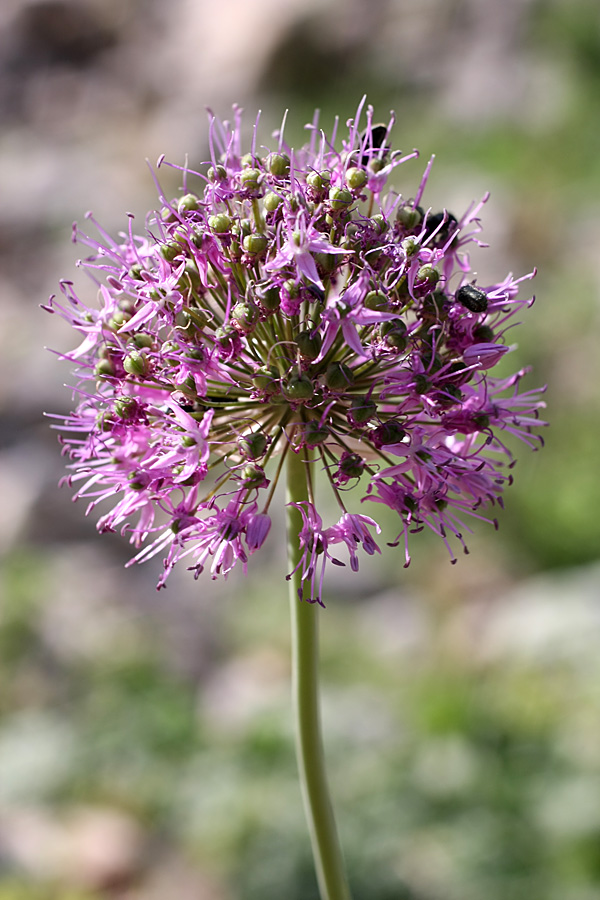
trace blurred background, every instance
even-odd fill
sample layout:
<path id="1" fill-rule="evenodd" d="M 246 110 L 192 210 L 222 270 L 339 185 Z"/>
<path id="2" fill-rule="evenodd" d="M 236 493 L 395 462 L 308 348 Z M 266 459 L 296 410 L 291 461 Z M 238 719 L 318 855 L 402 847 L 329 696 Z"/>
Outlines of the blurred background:
<path id="1" fill-rule="evenodd" d="M 41 412 L 69 410 L 68 367 L 42 348 L 70 349 L 74 337 L 62 321 L 39 310 L 85 248 L 70 244 L 71 223 L 90 209 L 112 234 L 134 213 L 140 229 L 157 196 L 144 158 L 206 159 L 207 105 L 225 117 L 235 101 L 246 107 L 248 128 L 261 108 L 264 143 L 289 107 L 287 134 L 298 144 L 317 105 L 325 127 L 351 116 L 365 91 L 382 121 L 396 109 L 395 147 L 423 154 L 397 171 L 396 187 L 411 197 L 431 152 L 437 156 L 424 204 L 458 213 L 489 189 L 493 195 L 483 212 L 484 236 L 492 245 L 474 259 L 481 284 L 537 268 L 535 306 L 524 315 L 512 368 L 533 363 L 528 388 L 548 383 L 546 449 L 534 454 L 522 447 L 498 534 L 481 527 L 470 542 L 471 555 L 450 566 L 442 545 L 416 539 L 409 571 L 392 549 L 356 577 L 334 569 L 322 618 L 324 731 L 354 900 L 596 900 L 600 895 L 600 489 L 599 467 L 600 291 L 596 270 L 600 246 L 600 5 L 594 0 L 259 0 L 3 0 L 0 11 L 0 900 L 316 900 L 316 889 L 296 778 L 289 703 L 289 648 L 284 549 L 274 532 L 249 578 L 193 582 L 185 570 L 172 574 L 167 591 L 154 591 L 160 561 L 124 571 L 131 548 L 116 536 L 101 536 L 57 482 L 64 472 L 57 442 Z"/>

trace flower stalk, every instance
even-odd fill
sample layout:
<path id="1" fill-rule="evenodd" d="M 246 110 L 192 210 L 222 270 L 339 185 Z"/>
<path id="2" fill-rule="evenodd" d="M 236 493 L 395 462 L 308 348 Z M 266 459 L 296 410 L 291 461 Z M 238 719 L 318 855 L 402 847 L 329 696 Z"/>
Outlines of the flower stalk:
<path id="1" fill-rule="evenodd" d="M 290 569 L 295 570 L 289 580 L 292 656 L 292 690 L 294 706 L 297 760 L 303 801 L 310 837 L 321 900 L 351 900 L 349 892 L 327 778 L 321 730 L 319 695 L 319 604 L 298 600 L 302 589 L 302 552 L 298 537 L 302 527 L 302 517 L 298 504 L 308 503 L 306 466 L 310 465 L 300 454 L 289 452 L 287 458 L 287 484 L 288 552 Z"/>

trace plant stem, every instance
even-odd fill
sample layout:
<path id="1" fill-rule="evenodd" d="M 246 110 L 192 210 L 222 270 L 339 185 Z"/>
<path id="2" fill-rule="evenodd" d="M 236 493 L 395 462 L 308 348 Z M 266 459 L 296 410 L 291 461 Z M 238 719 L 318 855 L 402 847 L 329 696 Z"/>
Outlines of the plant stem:
<path id="1" fill-rule="evenodd" d="M 302 795 L 310 836 L 321 900 L 351 900 L 327 781 L 320 723 L 318 679 L 318 620 L 323 611 L 318 605 L 301 601 L 298 594 L 301 584 L 301 568 L 290 579 L 291 632 L 292 638 L 292 685 L 296 730 L 296 750 Z M 290 451 L 287 456 L 287 503 L 306 501 L 308 497 L 306 463 L 298 453 Z M 288 506 L 288 551 L 290 570 L 297 566 L 301 557 L 298 535 L 302 527 L 302 518 L 297 508 Z"/>

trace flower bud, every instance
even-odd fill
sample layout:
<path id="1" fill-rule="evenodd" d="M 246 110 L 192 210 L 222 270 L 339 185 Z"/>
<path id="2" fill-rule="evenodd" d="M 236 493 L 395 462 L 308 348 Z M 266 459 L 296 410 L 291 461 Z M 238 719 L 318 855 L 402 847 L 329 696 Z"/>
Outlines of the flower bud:
<path id="1" fill-rule="evenodd" d="M 244 467 L 241 473 L 241 477 L 244 487 L 251 488 L 258 488 L 267 486 L 269 482 L 266 478 L 264 470 L 261 466 L 250 463 Z"/>
<path id="2" fill-rule="evenodd" d="M 267 213 L 273 212 L 281 205 L 282 201 L 282 197 L 274 192 L 268 192 L 263 199 L 263 205 Z"/>
<path id="3" fill-rule="evenodd" d="M 128 272 L 129 276 L 133 279 L 138 280 L 142 280 L 142 276 L 143 268 L 140 263 L 134 263 L 130 268 Z"/>
<path id="4" fill-rule="evenodd" d="M 132 472 L 128 474 L 127 479 L 129 489 L 138 492 L 144 490 L 148 485 L 150 480 L 148 475 L 143 472 Z"/>
<path id="5" fill-rule="evenodd" d="M 324 189 L 326 183 L 324 181 L 321 175 L 314 171 L 307 173 L 306 180 L 307 185 L 314 189 L 316 191 L 320 191 Z"/>
<path id="6" fill-rule="evenodd" d="M 366 296 L 364 300 L 364 306 L 368 309 L 376 311 L 385 311 L 388 307 L 388 299 L 386 295 L 379 291 L 370 291 Z"/>
<path id="7" fill-rule="evenodd" d="M 161 256 L 167 261 L 171 262 L 178 256 L 182 254 L 183 250 L 182 245 L 179 241 L 169 241 L 162 244 L 159 251 Z"/>
<path id="8" fill-rule="evenodd" d="M 337 187 L 332 187 L 329 191 L 329 204 L 332 211 L 336 212 L 340 212 L 347 209 L 354 199 L 350 191 L 346 189 Z"/>
<path id="9" fill-rule="evenodd" d="M 346 170 L 345 179 L 346 184 L 350 190 L 358 190 L 363 187 L 364 187 L 368 180 L 368 175 L 366 171 L 359 167 L 351 167 Z"/>
<path id="10" fill-rule="evenodd" d="M 416 255 L 419 251 L 421 247 L 420 242 L 410 235 L 401 242 L 401 246 L 404 251 L 406 255 L 407 259 L 409 259 Z"/>
<path id="11" fill-rule="evenodd" d="M 138 332 L 132 336 L 132 341 L 138 349 L 148 349 L 152 347 L 154 343 L 154 341 L 151 335 L 144 332 Z"/>
<path id="12" fill-rule="evenodd" d="M 318 357 L 320 352 L 322 343 L 318 334 L 310 331 L 301 331 L 296 338 L 296 343 L 299 349 L 300 355 L 305 359 L 312 361 Z"/>
<path id="13" fill-rule="evenodd" d="M 311 379 L 304 375 L 299 376 L 295 375 L 282 384 L 282 391 L 286 399 L 293 402 L 302 402 L 311 399 L 314 393 L 314 389 Z"/>
<path id="14" fill-rule="evenodd" d="M 464 361 L 467 366 L 476 365 L 478 369 L 486 369 L 494 367 L 509 349 L 506 345 L 491 343 L 476 343 L 465 349 L 463 356 Z"/>
<path id="15" fill-rule="evenodd" d="M 391 420 L 378 426 L 370 433 L 370 437 L 376 447 L 401 443 L 407 434 L 405 430 L 397 421 Z"/>
<path id="16" fill-rule="evenodd" d="M 242 245 L 245 252 L 252 256 L 258 256 L 264 252 L 268 245 L 268 240 L 266 236 L 259 234 L 248 234 L 243 239 Z"/>
<path id="17" fill-rule="evenodd" d="M 114 411 L 122 420 L 128 420 L 134 417 L 137 407 L 137 401 L 132 397 L 123 396 L 117 398 L 114 403 Z"/>
<path id="18" fill-rule="evenodd" d="M 311 420 L 304 425 L 304 430 L 303 434 L 305 443 L 310 447 L 312 447 L 320 444 L 327 440 L 330 435 L 330 430 L 326 424 L 322 424 L 317 420 Z"/>
<path id="19" fill-rule="evenodd" d="M 109 359 L 100 359 L 96 364 L 94 370 L 94 375 L 101 377 L 112 377 L 115 373 L 114 367 L 112 363 Z"/>
<path id="20" fill-rule="evenodd" d="M 275 366 L 263 366 L 258 369 L 252 377 L 252 382 L 257 389 L 269 393 L 275 393 L 279 387 L 279 372 Z"/>
<path id="21" fill-rule="evenodd" d="M 400 225 L 403 228 L 410 231 L 415 230 L 421 223 L 423 219 L 423 212 L 419 206 L 414 207 L 410 204 L 406 204 L 399 207 L 396 212 L 396 220 Z"/>
<path id="22" fill-rule="evenodd" d="M 455 294 L 455 300 L 467 308 L 470 312 L 477 313 L 482 313 L 486 311 L 488 305 L 487 296 L 485 292 L 471 284 L 465 284 L 458 289 Z"/>
<path id="23" fill-rule="evenodd" d="M 192 193 L 187 193 L 178 200 L 177 207 L 179 213 L 184 213 L 198 210 L 199 206 L 198 197 Z"/>
<path id="24" fill-rule="evenodd" d="M 149 361 L 145 354 L 138 351 L 133 351 L 123 358 L 123 367 L 128 374 L 134 376 L 142 376 L 148 373 L 149 369 Z"/>
<path id="25" fill-rule="evenodd" d="M 389 228 L 389 224 L 387 220 L 383 214 L 378 213 L 371 216 L 370 221 L 372 226 L 378 235 L 384 234 Z"/>
<path id="26" fill-rule="evenodd" d="M 474 329 L 473 334 L 474 339 L 479 343 L 494 343 L 494 333 L 492 328 L 484 323 Z"/>
<path id="27" fill-rule="evenodd" d="M 251 553 L 260 548 L 264 542 L 269 532 L 271 525 L 271 520 L 267 513 L 260 513 L 253 516 L 246 529 L 246 541 L 248 548 Z"/>
<path id="28" fill-rule="evenodd" d="M 340 473 L 347 478 L 358 478 L 363 474 L 365 467 L 365 462 L 359 454 L 352 452 L 345 452 L 340 459 L 339 468 Z"/>
<path id="29" fill-rule="evenodd" d="M 212 231 L 218 234 L 228 233 L 231 229 L 231 219 L 226 213 L 220 213 L 209 217 L 208 224 Z"/>
<path id="30" fill-rule="evenodd" d="M 352 370 L 343 363 L 337 362 L 332 362 L 327 368 L 324 378 L 326 387 L 333 391 L 339 392 L 347 390 L 354 382 L 354 376 Z"/>
<path id="31" fill-rule="evenodd" d="M 426 393 L 431 388 L 431 384 L 429 380 L 425 374 L 421 373 L 417 373 L 414 377 L 414 384 L 415 392 L 420 395 Z"/>
<path id="32" fill-rule="evenodd" d="M 263 456 L 266 451 L 268 444 L 268 437 L 261 431 L 256 431 L 239 437 L 237 442 L 241 452 L 244 457 L 251 460 L 256 460 Z"/>
<path id="33" fill-rule="evenodd" d="M 208 179 L 213 183 L 220 182 L 227 180 L 227 172 L 226 168 L 222 165 L 218 165 L 215 167 L 211 166 L 208 170 L 207 175 Z"/>
<path id="34" fill-rule="evenodd" d="M 284 153 L 277 153 L 273 152 L 266 158 L 266 167 L 268 172 L 275 177 L 278 178 L 284 177 L 288 175 L 290 170 L 290 159 L 288 155 Z"/>
<path id="35" fill-rule="evenodd" d="M 394 350 L 403 351 L 406 347 L 408 343 L 408 334 L 406 324 L 400 319 L 395 319 L 382 323 L 380 327 L 380 333 L 387 347 Z"/>
<path id="36" fill-rule="evenodd" d="M 253 331 L 259 319 L 259 310 L 255 305 L 247 301 L 242 301 L 234 306 L 231 315 L 231 325 L 237 331 L 242 334 L 248 334 Z"/>
<path id="37" fill-rule="evenodd" d="M 243 169 L 239 176 L 239 180 L 242 187 L 252 191 L 257 190 L 260 177 L 261 177 L 261 170 L 251 167 Z"/>
<path id="38" fill-rule="evenodd" d="M 419 268 L 416 275 L 416 279 L 421 285 L 425 283 L 429 286 L 433 287 L 440 279 L 440 273 L 430 264 L 425 264 Z"/>
<path id="39" fill-rule="evenodd" d="M 352 399 L 348 415 L 350 419 L 357 424 L 363 424 L 369 421 L 377 412 L 377 406 L 375 402 L 366 396 L 356 396 Z"/>
<path id="40" fill-rule="evenodd" d="M 281 300 L 279 291 L 277 287 L 273 285 L 269 286 L 263 284 L 258 286 L 255 290 L 256 298 L 261 309 L 271 312 L 276 310 L 279 308 Z"/>

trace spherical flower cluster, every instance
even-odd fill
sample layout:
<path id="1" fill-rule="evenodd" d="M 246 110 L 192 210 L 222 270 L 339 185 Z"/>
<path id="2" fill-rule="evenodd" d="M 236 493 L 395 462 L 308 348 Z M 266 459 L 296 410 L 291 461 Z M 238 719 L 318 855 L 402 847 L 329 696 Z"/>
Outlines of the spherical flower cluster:
<path id="1" fill-rule="evenodd" d="M 59 421 L 71 471 L 67 480 L 93 509 L 103 500 L 112 506 L 98 521 L 99 531 L 127 530 L 139 551 L 131 562 L 165 554 L 162 586 L 176 561 L 184 558 L 197 576 L 207 565 L 213 577 L 226 574 L 262 547 L 270 527 L 269 507 L 288 454 L 303 460 L 307 501 L 297 504 L 303 525 L 299 535 L 304 599 L 320 603 L 324 568 L 343 544 L 353 570 L 359 568 L 357 551 L 380 552 L 373 535 L 381 530 L 373 518 L 347 507 L 348 489 L 357 488 L 360 499 L 387 506 L 397 515 L 396 545 L 402 541 L 404 564 L 409 564 L 408 534 L 427 527 L 442 538 L 455 562 L 451 542 L 465 547 L 466 517 L 484 518 L 483 510 L 500 502 L 514 460 L 501 435 L 508 431 L 534 447 L 541 392 L 520 391 L 523 369 L 508 377 L 493 377 L 491 371 L 510 349 L 505 338 L 513 316 L 533 301 L 518 298 L 519 283 L 533 275 L 480 286 L 470 271 L 467 247 L 478 241 L 480 202 L 460 217 L 426 208 L 422 201 L 431 162 L 412 199 L 385 187 L 392 171 L 418 153 L 403 156 L 390 148 L 393 117 L 387 126 L 375 124 L 363 101 L 340 146 L 312 121 L 309 144 L 296 151 L 287 145 L 282 126 L 271 151 L 257 146 L 257 126 L 249 152 L 242 153 L 240 110 L 232 124 L 210 117 L 210 160 L 198 173 L 184 166 L 182 195 L 169 201 L 160 191 L 161 208 L 148 217 L 144 235 L 135 235 L 130 217 L 128 232 L 114 240 L 98 226 L 99 241 L 74 228 L 74 238 L 93 250 L 81 264 L 97 284 L 99 305 L 86 306 L 69 280 L 61 283 L 63 302 L 51 297 L 47 310 L 61 314 L 84 337 L 77 350 L 62 356 L 77 364 L 76 410 Z M 324 527 L 316 497 L 315 468 L 321 469 L 340 510 L 340 520 Z"/>

